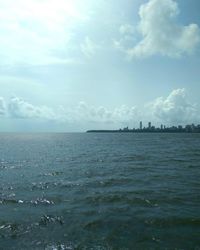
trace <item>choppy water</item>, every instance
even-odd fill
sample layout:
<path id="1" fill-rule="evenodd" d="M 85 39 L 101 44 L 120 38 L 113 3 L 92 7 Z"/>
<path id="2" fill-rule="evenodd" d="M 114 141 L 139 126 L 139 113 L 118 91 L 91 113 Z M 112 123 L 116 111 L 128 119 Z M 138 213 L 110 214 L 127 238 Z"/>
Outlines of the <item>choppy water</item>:
<path id="1" fill-rule="evenodd" d="M 200 249 L 200 134 L 84 134 L 0 134 L 0 249 L 132 249 Z"/>

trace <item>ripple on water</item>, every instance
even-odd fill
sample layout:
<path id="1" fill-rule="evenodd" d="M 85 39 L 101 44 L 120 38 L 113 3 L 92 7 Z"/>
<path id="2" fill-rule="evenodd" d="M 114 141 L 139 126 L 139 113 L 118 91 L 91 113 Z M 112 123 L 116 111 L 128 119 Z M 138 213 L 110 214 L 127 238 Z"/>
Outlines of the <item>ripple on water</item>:
<path id="1" fill-rule="evenodd" d="M 59 202 L 60 204 L 61 200 L 60 199 L 56 197 L 54 200 L 50 200 L 46 198 L 38 198 L 31 200 L 14 199 L 6 198 L 1 198 L 0 200 L 0 204 L 4 205 L 8 205 L 23 204 L 30 204 L 36 206 L 46 205 L 45 206 L 53 205 Z"/>
<path id="2" fill-rule="evenodd" d="M 60 243 L 56 243 L 58 244 L 50 244 L 48 245 L 43 249 L 48 250 L 74 250 L 75 248 L 71 245 L 70 244 L 68 245 Z"/>
<path id="3" fill-rule="evenodd" d="M 0 238 L 5 239 L 12 239 L 21 238 L 22 236 L 25 237 L 25 235 L 29 235 L 29 236 L 37 230 L 40 230 L 40 228 L 48 227 L 48 226 L 52 224 L 52 225 L 56 224 L 62 226 L 63 226 L 64 222 L 64 220 L 62 216 L 44 215 L 42 215 L 38 222 L 29 223 L 9 222 L 5 222 L 1 221 L 0 224 Z"/>

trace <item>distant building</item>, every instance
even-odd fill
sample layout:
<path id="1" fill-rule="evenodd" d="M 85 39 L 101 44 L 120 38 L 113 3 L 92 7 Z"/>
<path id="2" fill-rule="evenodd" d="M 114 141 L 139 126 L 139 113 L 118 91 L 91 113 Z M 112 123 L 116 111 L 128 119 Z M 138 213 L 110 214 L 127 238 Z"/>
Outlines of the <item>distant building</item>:
<path id="1" fill-rule="evenodd" d="M 161 124 L 161 130 L 163 130 L 163 124 Z"/>
<path id="2" fill-rule="evenodd" d="M 123 128 L 124 131 L 129 131 L 128 125 L 127 127 Z"/>
<path id="3" fill-rule="evenodd" d="M 152 125 L 151 127 L 151 122 L 148 123 L 148 128 L 151 129 Z"/>
<path id="4" fill-rule="evenodd" d="M 141 120 L 140 122 L 140 130 L 144 129 L 143 128 L 143 125 Z"/>
<path id="5" fill-rule="evenodd" d="M 191 130 L 194 131 L 195 129 L 195 125 L 193 123 L 191 126 Z"/>

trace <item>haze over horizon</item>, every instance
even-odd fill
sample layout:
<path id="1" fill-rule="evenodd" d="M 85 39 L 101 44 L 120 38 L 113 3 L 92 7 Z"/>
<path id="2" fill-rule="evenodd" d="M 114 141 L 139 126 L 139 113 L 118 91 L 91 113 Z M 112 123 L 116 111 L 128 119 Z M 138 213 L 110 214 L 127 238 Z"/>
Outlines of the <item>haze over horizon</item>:
<path id="1" fill-rule="evenodd" d="M 90 129 L 117 129 L 124 126 L 138 127 L 140 119 L 146 124 L 149 120 L 156 125 L 160 124 L 173 125 L 192 123 L 200 123 L 200 103 L 199 99 L 200 87 L 200 75 L 199 71 L 200 59 L 200 18 L 199 14 L 200 4 L 199 0 L 184 1 L 180 0 L 126 0 L 110 1 L 100 0 L 96 1 L 90 0 L 28 0 L 10 0 L 6 1 L 0 0 L 0 52 L 1 56 L 0 67 L 0 132 L 9 131 L 19 132 L 50 131 L 54 132 L 71 131 L 84 131 Z"/>

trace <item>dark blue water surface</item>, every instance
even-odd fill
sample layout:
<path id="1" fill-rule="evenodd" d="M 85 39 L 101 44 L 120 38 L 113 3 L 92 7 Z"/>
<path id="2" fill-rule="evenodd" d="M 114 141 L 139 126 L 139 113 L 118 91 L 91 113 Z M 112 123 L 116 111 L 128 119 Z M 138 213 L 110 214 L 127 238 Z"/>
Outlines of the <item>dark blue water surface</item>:
<path id="1" fill-rule="evenodd" d="M 131 133 L 101 134 L 73 133 L 75 134 L 0 134 L 0 249 L 111 249 L 200 249 L 200 134 L 135 134 Z"/>

